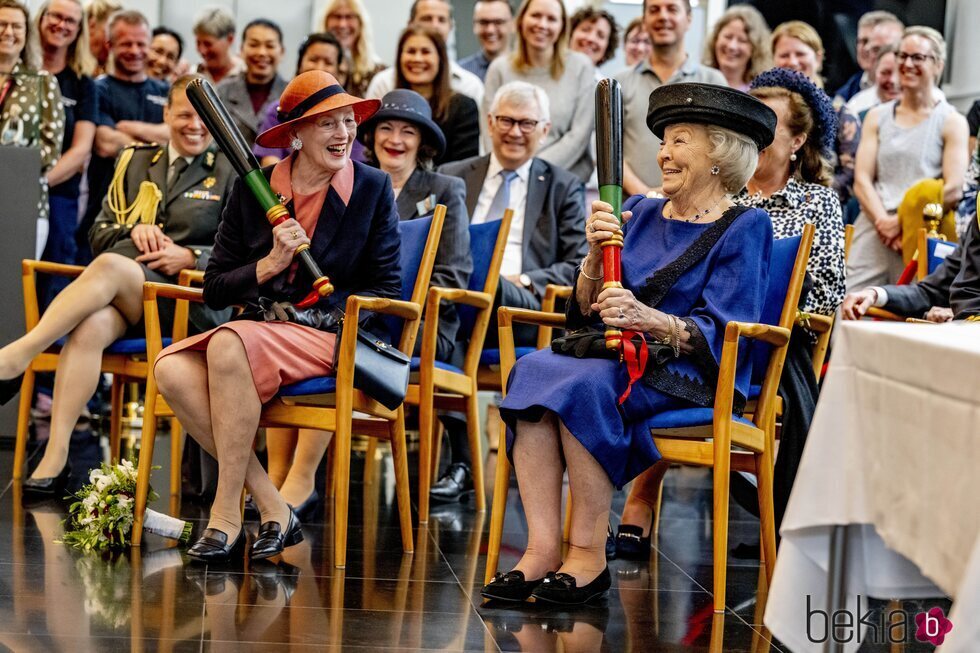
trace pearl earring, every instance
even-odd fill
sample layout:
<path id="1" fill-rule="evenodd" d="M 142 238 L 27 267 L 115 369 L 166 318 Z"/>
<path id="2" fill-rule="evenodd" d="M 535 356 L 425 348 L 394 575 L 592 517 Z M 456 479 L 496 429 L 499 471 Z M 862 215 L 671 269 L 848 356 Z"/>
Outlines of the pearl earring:
<path id="1" fill-rule="evenodd" d="M 797 156 L 794 151 L 794 153 L 791 153 L 789 160 L 794 162 L 797 160 Z"/>
<path id="2" fill-rule="evenodd" d="M 303 142 L 298 136 L 294 136 L 291 141 L 290 145 L 293 150 L 301 150 L 303 146 Z"/>
<path id="3" fill-rule="evenodd" d="M 710 171 L 712 175 L 718 175 L 720 172 L 720 168 L 716 165 L 715 165 L 711 167 Z"/>

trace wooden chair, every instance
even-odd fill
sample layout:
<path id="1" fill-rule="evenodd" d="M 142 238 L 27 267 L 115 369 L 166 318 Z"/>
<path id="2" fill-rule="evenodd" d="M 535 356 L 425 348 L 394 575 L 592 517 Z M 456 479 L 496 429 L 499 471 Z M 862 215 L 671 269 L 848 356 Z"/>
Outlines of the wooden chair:
<path id="1" fill-rule="evenodd" d="M 665 461 L 712 467 L 714 474 L 714 611 L 724 612 L 728 535 L 729 476 L 731 470 L 754 472 L 759 480 L 760 524 L 767 577 L 771 582 L 776 553 L 772 487 L 773 467 L 775 398 L 805 274 L 814 232 L 814 225 L 806 225 L 802 236 L 774 241 L 769 274 L 770 283 L 760 323 L 729 322 L 726 329 L 713 408 L 680 409 L 657 415 L 649 423 L 653 440 Z M 753 383 L 760 381 L 762 388 L 751 420 L 733 415 L 734 384 L 739 345 L 742 338 L 754 341 L 749 351 L 753 361 Z M 514 322 L 563 327 L 564 316 L 500 307 L 499 312 L 502 378 L 507 378 L 514 363 L 512 328 Z M 491 518 L 486 579 L 488 583 L 497 570 L 510 472 L 509 460 L 499 455 Z M 506 433 L 501 432 L 499 447 L 504 449 Z"/>
<path id="2" fill-rule="evenodd" d="M 101 372 L 112 374 L 110 425 L 109 439 L 111 461 L 119 461 L 124 390 L 128 383 L 145 382 L 148 372 L 146 340 L 142 338 L 121 338 L 103 352 Z M 20 392 L 14 461 L 13 480 L 17 481 L 23 478 L 30 419 L 30 411 L 37 373 L 56 372 L 65 338 L 33 359 L 24 374 Z M 25 259 L 22 263 L 22 280 L 26 329 L 31 330 L 40 322 L 40 308 L 37 290 L 37 273 L 76 278 L 86 269 L 82 266 L 72 265 Z M 179 276 L 179 285 L 190 285 L 200 272 L 185 270 Z M 186 333 L 186 305 L 183 324 L 178 320 L 175 329 L 183 337 Z M 163 338 L 164 345 L 170 344 L 172 338 Z M 176 486 L 179 492 L 179 475 Z M 179 472 L 179 457 L 177 467 Z"/>
<path id="3" fill-rule="evenodd" d="M 420 355 L 412 361 L 414 371 L 418 372 L 418 381 L 410 383 L 406 404 L 419 406 L 419 523 L 427 523 L 429 514 L 429 493 L 437 459 L 432 452 L 440 447 L 435 438 L 437 409 L 465 412 L 472 462 L 477 512 L 484 512 L 486 500 L 483 490 L 483 461 L 477 398 L 477 371 L 499 281 L 499 274 L 513 213 L 508 208 L 502 219 L 469 226 L 473 271 L 467 289 L 432 287 L 428 291 Z M 457 304 L 460 324 L 457 340 L 468 342 L 462 369 L 435 359 L 438 334 L 440 305 L 444 301 Z"/>
<path id="4" fill-rule="evenodd" d="M 402 300 L 352 295 L 347 299 L 345 324 L 340 341 L 336 376 L 313 378 L 282 388 L 277 396 L 263 407 L 259 426 L 315 429 L 333 432 L 334 500 L 334 565 L 342 570 L 346 564 L 351 438 L 354 433 L 390 440 L 393 455 L 403 550 L 408 554 L 414 551 L 403 405 L 392 411 L 353 386 L 354 360 L 359 318 L 362 310 L 384 315 L 402 322 L 397 334 L 398 350 L 410 355 L 414 347 L 422 311 L 421 304 L 428 286 L 447 207 L 438 205 L 432 217 L 400 222 L 402 287 Z M 149 484 L 156 425 L 154 416 L 170 416 L 173 412 L 158 393 L 152 372 L 149 376 L 133 525 L 133 546 L 140 545 Z M 156 299 L 162 297 L 199 302 L 203 300 L 201 290 L 148 283 L 144 287 L 144 305 L 148 350 L 153 361 L 161 350 Z"/>

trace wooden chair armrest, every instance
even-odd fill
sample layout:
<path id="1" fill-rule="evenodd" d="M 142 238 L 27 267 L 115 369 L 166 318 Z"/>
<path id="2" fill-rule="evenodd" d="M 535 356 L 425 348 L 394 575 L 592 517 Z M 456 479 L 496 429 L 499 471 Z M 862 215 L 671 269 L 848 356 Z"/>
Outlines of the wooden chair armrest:
<path id="1" fill-rule="evenodd" d="M 502 306 L 498 308 L 498 326 L 501 327 L 505 326 L 509 327 L 514 323 L 519 323 L 542 326 L 548 326 L 558 328 L 564 328 L 566 324 L 566 318 L 564 314 L 555 313 L 551 313 L 511 307 Z"/>
<path id="2" fill-rule="evenodd" d="M 347 300 L 346 309 L 347 325 L 349 319 L 353 318 L 354 322 L 358 321 L 359 312 L 363 310 L 395 316 L 408 320 L 420 320 L 422 310 L 420 306 L 412 302 L 387 298 L 352 295 Z"/>
<path id="3" fill-rule="evenodd" d="M 203 285 L 204 277 L 204 272 L 196 269 L 185 269 L 180 271 L 178 278 L 178 285 L 188 287 L 195 285 Z"/>
<path id="4" fill-rule="evenodd" d="M 567 299 L 571 297 L 572 287 L 563 285 L 547 284 L 542 302 L 541 311 L 555 313 L 555 306 L 558 299 Z"/>
<path id="5" fill-rule="evenodd" d="M 740 337 L 746 337 L 752 339 L 763 341 L 775 346 L 782 346 L 788 343 L 790 336 L 790 330 L 779 326 L 756 323 L 751 323 L 731 321 L 726 327 L 725 340 L 727 342 L 736 340 Z"/>
<path id="6" fill-rule="evenodd" d="M 488 309 L 492 307 L 493 303 L 493 297 L 486 293 L 473 290 L 438 287 L 429 287 L 427 303 L 427 307 L 436 303 L 436 308 L 438 308 L 438 302 L 443 301 L 467 305 L 480 309 Z M 427 320 L 432 318 L 428 317 L 429 313 L 427 312 Z"/>
<path id="7" fill-rule="evenodd" d="M 39 273 L 71 277 L 77 277 L 85 270 L 84 266 L 73 265 L 28 259 L 22 260 L 22 271 L 24 275 Z"/>
<path id="8" fill-rule="evenodd" d="M 870 307 L 866 313 L 866 317 L 875 318 L 890 321 L 904 322 L 906 318 L 903 317 L 889 311 L 875 307 Z"/>
<path id="9" fill-rule="evenodd" d="M 834 327 L 834 319 L 832 315 L 821 315 L 818 313 L 805 313 L 801 311 L 796 314 L 796 326 L 804 327 L 815 333 L 826 333 Z"/>
<path id="10" fill-rule="evenodd" d="M 154 301 L 158 298 L 167 298 L 194 302 L 199 303 L 203 303 L 203 289 L 197 288 L 193 288 L 171 284 L 151 282 L 144 282 L 143 291 L 144 307 L 147 301 Z"/>

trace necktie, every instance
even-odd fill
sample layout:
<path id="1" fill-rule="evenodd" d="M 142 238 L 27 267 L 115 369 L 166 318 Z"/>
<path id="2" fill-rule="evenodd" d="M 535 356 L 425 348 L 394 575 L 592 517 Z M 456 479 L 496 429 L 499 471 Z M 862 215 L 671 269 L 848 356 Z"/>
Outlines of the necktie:
<path id="1" fill-rule="evenodd" d="M 518 177 L 518 172 L 511 170 L 501 170 L 498 174 L 502 178 L 502 182 L 497 191 L 492 201 L 486 217 L 486 221 L 498 220 L 502 218 L 505 210 L 509 208 L 510 202 L 510 188 L 511 182 Z"/>
<path id="2" fill-rule="evenodd" d="M 182 172 L 188 167 L 188 163 L 184 157 L 178 157 L 171 165 L 168 174 L 167 182 L 168 188 L 168 192 L 172 191 Z"/>

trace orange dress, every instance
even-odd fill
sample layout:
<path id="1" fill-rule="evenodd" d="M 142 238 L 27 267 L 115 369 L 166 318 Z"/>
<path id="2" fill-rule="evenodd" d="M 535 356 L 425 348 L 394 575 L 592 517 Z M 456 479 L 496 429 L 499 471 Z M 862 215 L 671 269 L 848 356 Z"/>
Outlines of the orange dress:
<path id="1" fill-rule="evenodd" d="M 308 327 L 286 322 L 261 322 L 241 320 L 229 322 L 204 333 L 187 338 L 164 349 L 156 360 L 181 351 L 205 351 L 212 336 L 220 329 L 227 329 L 236 333 L 245 347 L 254 384 L 261 402 L 266 403 L 277 394 L 281 386 L 288 385 L 310 378 L 331 375 L 333 368 L 336 335 Z M 291 187 L 291 156 L 277 164 L 273 171 L 270 181 L 273 190 L 288 200 L 292 197 L 296 219 L 309 237 L 313 236 L 328 190 L 332 185 L 347 202 L 353 183 L 353 167 L 350 163 L 344 170 L 335 174 L 330 185 L 311 195 L 294 194 Z M 298 264 L 293 262 L 293 273 Z"/>

